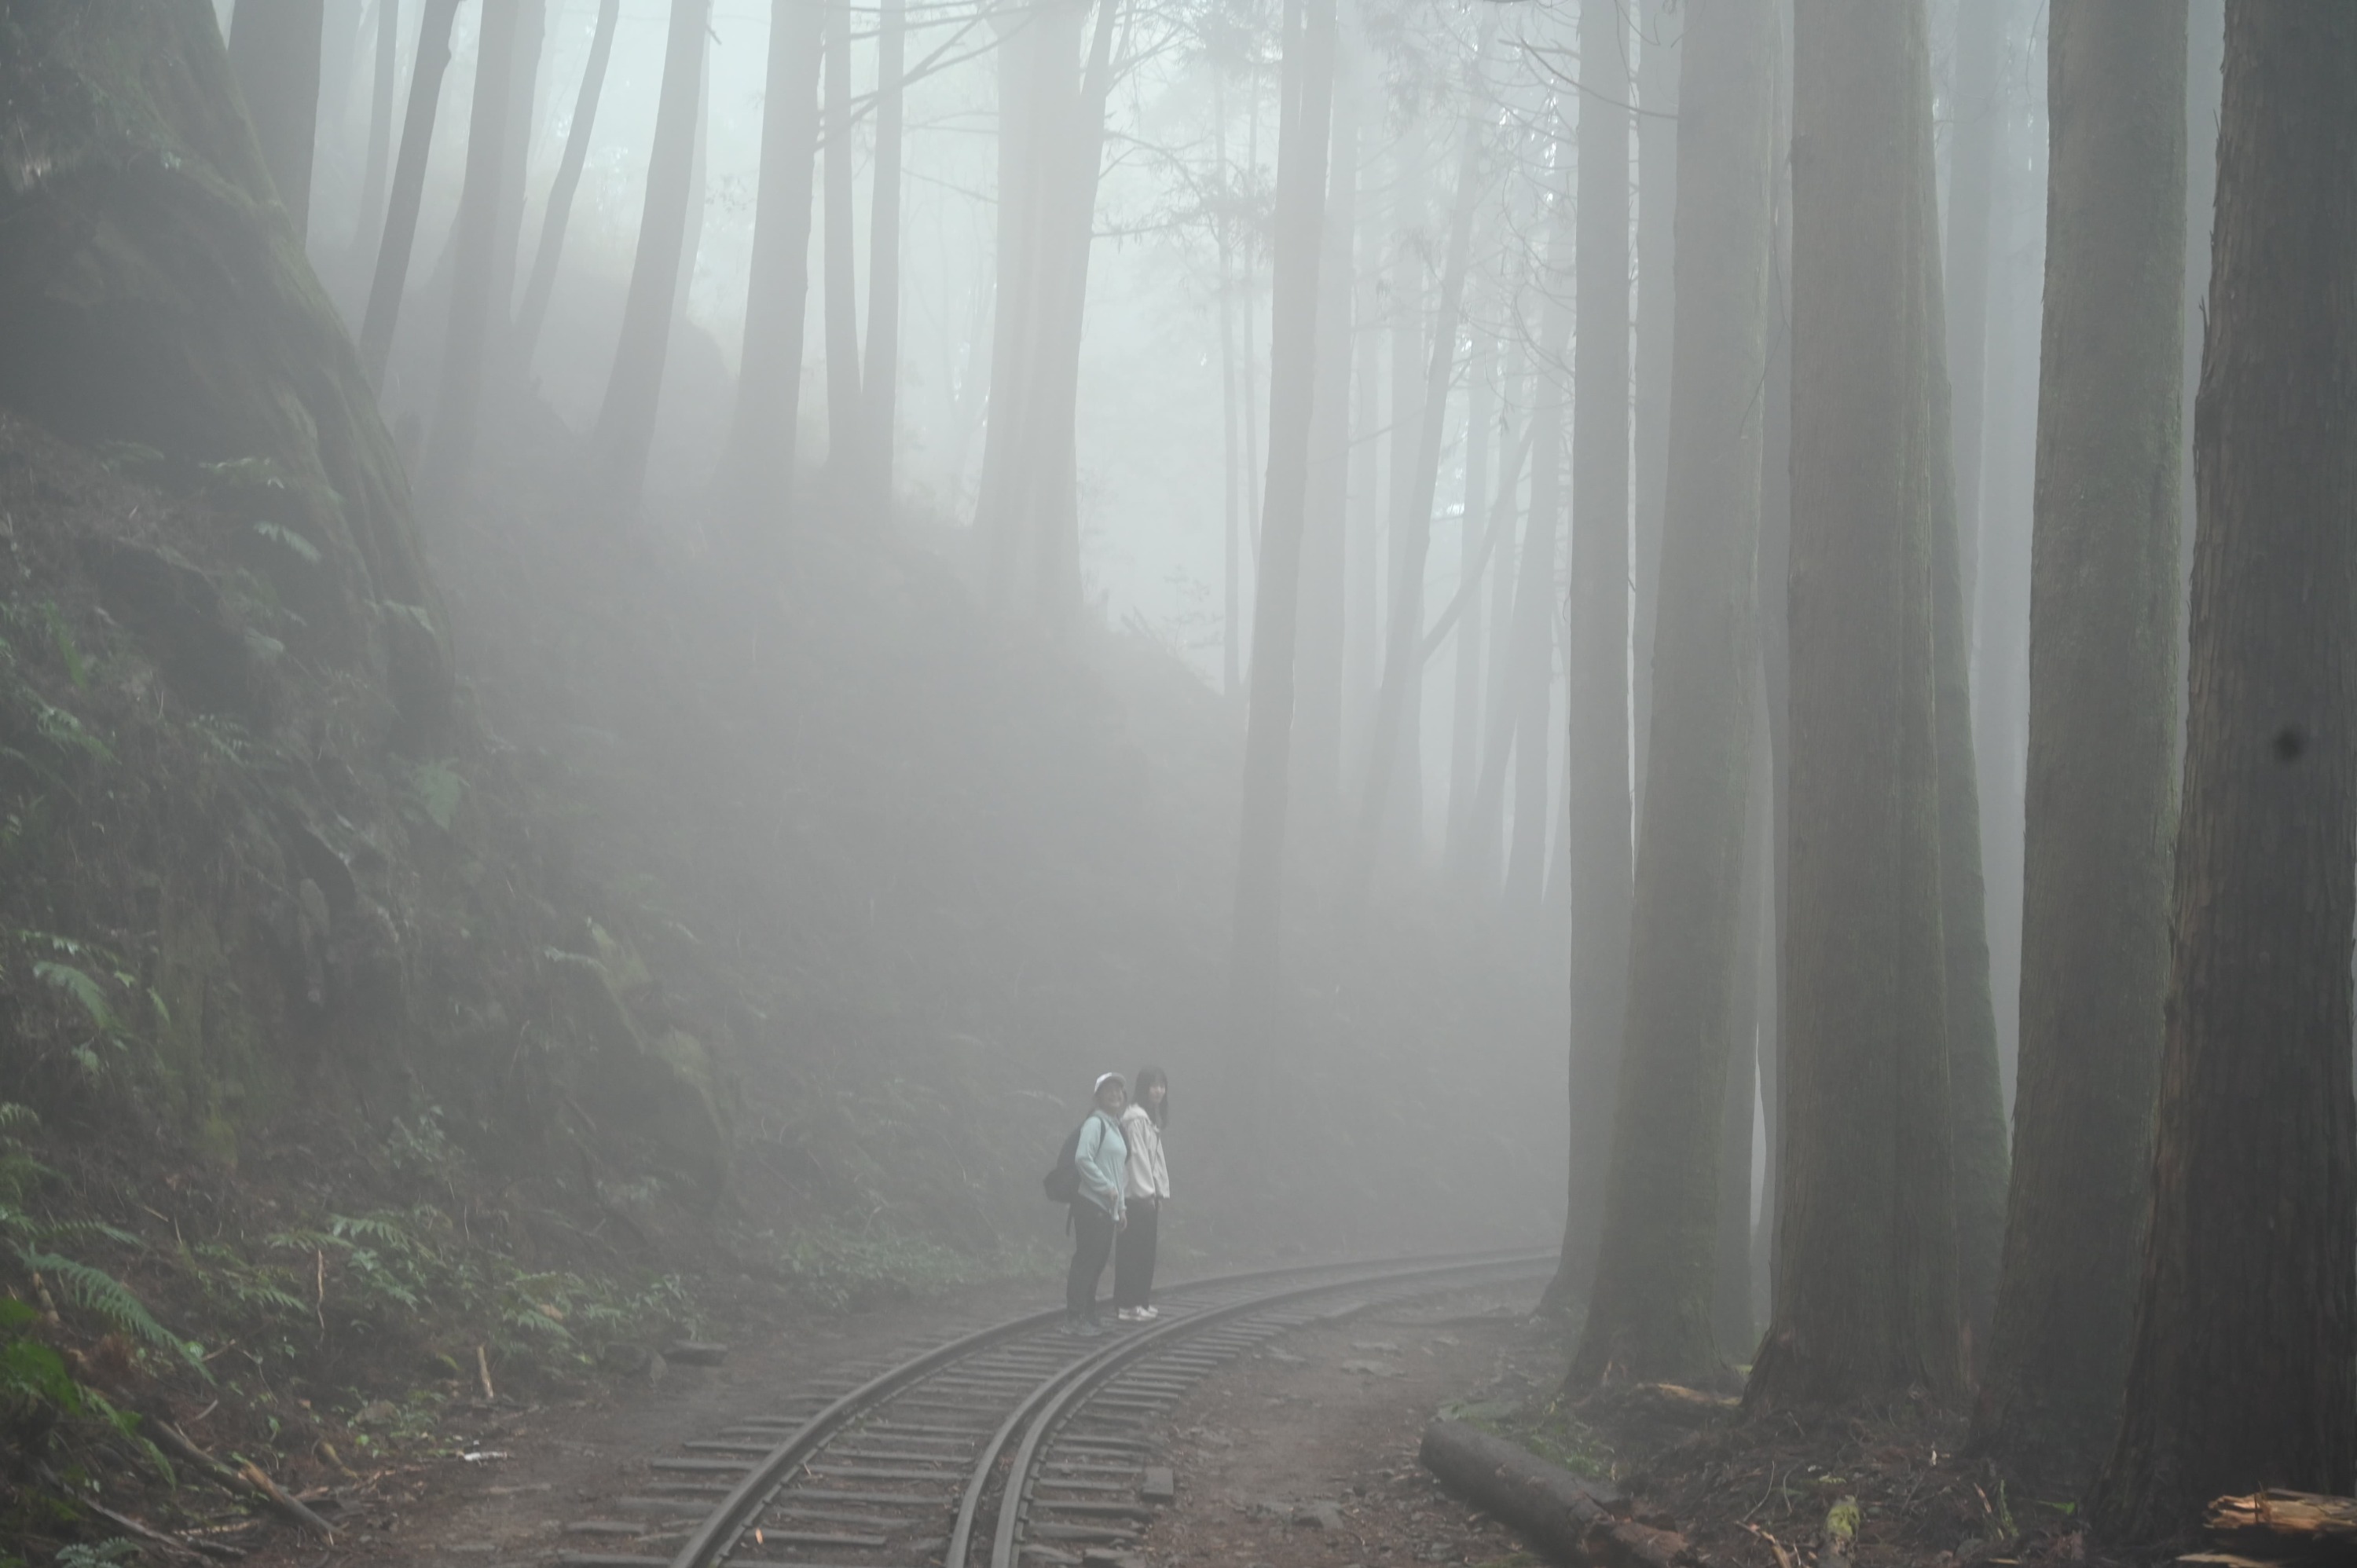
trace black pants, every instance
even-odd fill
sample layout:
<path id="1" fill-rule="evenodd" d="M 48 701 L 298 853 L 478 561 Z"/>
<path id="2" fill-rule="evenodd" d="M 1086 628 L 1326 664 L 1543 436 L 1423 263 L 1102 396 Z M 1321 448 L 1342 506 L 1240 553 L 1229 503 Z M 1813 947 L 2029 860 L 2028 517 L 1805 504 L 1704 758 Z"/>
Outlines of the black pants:
<path id="1" fill-rule="evenodd" d="M 1158 1198 L 1132 1198 L 1127 1205 L 1127 1226 L 1118 1233 L 1114 1257 L 1114 1304 L 1117 1308 L 1146 1306 L 1148 1302 L 1156 1261 L 1158 1224 Z"/>
<path id="2" fill-rule="evenodd" d="M 1115 1230 L 1114 1218 L 1084 1197 L 1071 1205 L 1075 1249 L 1068 1277 L 1066 1311 L 1071 1317 L 1097 1317 L 1096 1289 L 1114 1247 Z"/>

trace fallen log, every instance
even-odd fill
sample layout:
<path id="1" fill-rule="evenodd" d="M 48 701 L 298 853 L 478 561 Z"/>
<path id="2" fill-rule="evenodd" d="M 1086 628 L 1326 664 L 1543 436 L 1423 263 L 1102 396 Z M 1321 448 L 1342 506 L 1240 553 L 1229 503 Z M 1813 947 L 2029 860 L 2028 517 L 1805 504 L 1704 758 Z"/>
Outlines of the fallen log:
<path id="1" fill-rule="evenodd" d="M 2213 1500 L 2205 1512 L 2204 1530 L 2222 1552 L 2193 1554 L 2212 1562 L 2228 1557 L 2262 1563 L 2311 1565 L 2357 1565 L 2357 1498 L 2284 1490 L 2265 1490 L 2246 1496 L 2223 1496 Z"/>
<path id="2" fill-rule="evenodd" d="M 1422 1461 L 1450 1491 L 1507 1524 L 1549 1558 L 1583 1568 L 1676 1568 L 1694 1560 L 1685 1540 L 1674 1531 L 1651 1528 L 1628 1519 L 1629 1500 L 1614 1487 L 1583 1479 L 1516 1444 L 1459 1422 L 1441 1419 L 1427 1425 L 1419 1449 Z"/>

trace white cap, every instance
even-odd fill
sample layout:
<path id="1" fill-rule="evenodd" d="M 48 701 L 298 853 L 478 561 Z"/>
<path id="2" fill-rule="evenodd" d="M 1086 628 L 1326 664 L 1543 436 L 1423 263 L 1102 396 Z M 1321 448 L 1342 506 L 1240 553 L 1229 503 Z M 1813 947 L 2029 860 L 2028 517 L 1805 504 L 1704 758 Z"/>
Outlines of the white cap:
<path id="1" fill-rule="evenodd" d="M 1108 1072 L 1100 1076 L 1095 1081 L 1092 1090 L 1092 1094 L 1101 1092 L 1108 1082 L 1122 1084 L 1125 1088 L 1125 1079 L 1119 1072 Z"/>

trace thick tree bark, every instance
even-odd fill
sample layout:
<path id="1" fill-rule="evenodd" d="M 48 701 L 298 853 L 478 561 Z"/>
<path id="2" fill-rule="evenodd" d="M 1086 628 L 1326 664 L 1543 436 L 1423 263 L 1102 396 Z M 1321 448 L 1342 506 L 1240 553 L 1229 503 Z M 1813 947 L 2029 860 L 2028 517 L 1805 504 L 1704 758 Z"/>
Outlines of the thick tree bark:
<path id="1" fill-rule="evenodd" d="M 353 231 L 354 252 L 364 256 L 376 249 L 382 232 L 386 182 L 392 151 L 392 132 L 398 50 L 400 0 L 377 0 L 377 25 L 371 57 L 371 82 L 369 127 L 358 212 Z"/>
<path id="2" fill-rule="evenodd" d="M 230 59 L 271 180 L 299 236 L 307 234 L 321 80 L 324 0 L 240 0 L 233 16 L 229 43 Z"/>
<path id="3" fill-rule="evenodd" d="M 425 0 L 409 97 L 381 242 L 358 345 L 363 371 L 371 386 L 381 388 L 406 288 L 442 79 L 450 59 L 449 36 L 459 0 Z"/>
<path id="4" fill-rule="evenodd" d="M 1574 380 L 1572 569 L 1569 666 L 1569 882 L 1574 943 L 1571 963 L 1571 1073 L 1573 1179 L 1558 1286 L 1583 1299 L 1591 1290 L 1602 1223 L 1628 996 L 1632 865 L 1629 735 L 1631 342 L 1628 167 L 1631 85 L 1624 16 L 1618 0 L 1583 0 L 1580 19 L 1577 310 Z"/>
<path id="5" fill-rule="evenodd" d="M 1276 1047 L 1282 1030 L 1282 904 L 1290 738 L 1293 720 L 1297 611 L 1315 378 L 1318 281 L 1337 31 L 1334 0 L 1308 0 L 1296 59 L 1285 62 L 1298 108 L 1279 149 L 1273 306 L 1269 466 L 1255 607 L 1230 977 L 1231 1032 L 1225 1086 L 1228 1099 L 1248 1117 L 1261 1098 L 1265 1054 Z"/>
<path id="6" fill-rule="evenodd" d="M 2117 1446 L 2093 1498 L 2096 1520 L 2116 1536 L 2141 1542 L 2179 1532 L 2211 1497 L 2266 1487 L 2344 1493 L 2357 1466 L 2357 1110 L 2351 1096 L 2352 830 L 2357 830 L 2357 752 L 2350 720 L 2357 681 L 2357 10 L 2338 4 L 2233 1 L 2227 14 L 2213 269 L 2195 438 L 2200 518 L 2194 563 L 2190 707 L 2151 1208 Z"/>
<path id="7" fill-rule="evenodd" d="M 1642 0 L 1636 11 L 1638 54 L 1636 76 L 1637 134 L 1636 294 L 1633 366 L 1633 471 L 1631 733 L 1634 799 L 1640 813 L 1646 797 L 1670 417 L 1672 348 L 1676 305 L 1674 216 L 1679 165 L 1678 133 L 1682 39 L 1687 18 L 1669 0 Z"/>
<path id="8" fill-rule="evenodd" d="M 2083 1482 L 2105 1455 L 2126 1375 L 2167 977 L 2169 860 L 2177 806 L 2172 761 L 2179 670 L 2178 503 L 2186 47 L 2185 0 L 2056 0 L 2049 33 L 2050 173 L 2031 625 L 2029 736 L 2019 1093 L 2002 1277 L 1975 1417 L 1975 1444 L 2040 1475 Z"/>
<path id="9" fill-rule="evenodd" d="M 868 320 L 862 392 L 865 406 L 865 499 L 879 522 L 888 520 L 892 498 L 898 403 L 900 220 L 906 19 L 906 0 L 885 0 L 879 37 L 875 157 L 872 179 Z"/>
<path id="10" fill-rule="evenodd" d="M 795 478 L 818 123 L 817 96 L 824 10 L 809 0 L 773 0 L 764 92 L 761 157 L 737 396 L 719 487 L 730 513 L 740 526 L 773 528 L 787 514 Z"/>
<path id="11" fill-rule="evenodd" d="M 479 431 L 484 369 L 494 316 L 497 232 L 510 142 L 508 121 L 512 110 L 521 0 L 486 0 L 477 59 L 465 179 L 455 229 L 450 308 L 433 419 L 421 468 L 420 500 L 429 517 L 447 515 L 465 500 Z M 506 300 L 497 300 L 502 320 Z"/>
<path id="12" fill-rule="evenodd" d="M 1789 838 L 1779 1255 L 1772 1316 L 1746 1393 L 1751 1410 L 1835 1403 L 1917 1386 L 1945 1394 L 1960 1380 L 1941 898 L 1941 829 L 1933 639 L 1937 494 L 1946 409 L 1937 395 L 1936 297 L 1926 298 L 1936 255 L 1927 29 L 1921 0 L 1797 0 L 1795 9 Z"/>
<path id="13" fill-rule="evenodd" d="M 565 145 L 545 206 L 533 267 L 519 312 L 511 351 L 520 371 L 528 371 L 542 331 L 564 247 L 573 205 L 585 167 L 588 145 L 610 59 L 619 13 L 619 0 L 601 0 Z"/>
<path id="14" fill-rule="evenodd" d="M 590 484 L 585 495 L 588 510 L 610 529 L 621 529 L 636 522 L 667 356 L 689 220 L 693 166 L 702 113 L 704 56 L 711 0 L 673 0 L 644 207 L 614 365 L 600 410 L 587 467 Z"/>
<path id="15" fill-rule="evenodd" d="M 1641 816 L 1627 978 L 1627 1027 L 1592 1303 L 1569 1379 L 1584 1389 L 1609 1375 L 1685 1383 L 1715 1380 L 1724 1362 L 1714 1327 L 1723 1118 L 1733 1034 L 1751 1029 L 1751 988 L 1738 983 L 1757 659 L 1753 601 L 1762 405 L 1755 392 L 1766 370 L 1777 17 L 1772 0 L 1687 0 L 1682 100 L 1712 108 L 1679 121 L 1678 298 L 1676 302 L 1652 767 Z M 1744 1107 L 1747 1192 L 1750 1051 L 1746 1049 Z"/>
<path id="16" fill-rule="evenodd" d="M 855 479 L 857 473 L 861 398 L 855 244 L 855 179 L 852 103 L 852 14 L 849 0 L 825 0 L 823 95 L 823 317 L 828 394 L 828 474 L 838 486 Z"/>

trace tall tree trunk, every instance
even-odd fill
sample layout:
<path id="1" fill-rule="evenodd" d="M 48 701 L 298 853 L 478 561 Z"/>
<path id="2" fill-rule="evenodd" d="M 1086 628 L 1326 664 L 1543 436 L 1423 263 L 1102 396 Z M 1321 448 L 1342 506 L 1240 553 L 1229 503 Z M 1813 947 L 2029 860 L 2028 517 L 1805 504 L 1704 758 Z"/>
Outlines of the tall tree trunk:
<path id="1" fill-rule="evenodd" d="M 1391 646 L 1415 508 L 1415 469 L 1424 418 L 1425 341 L 1428 197 L 1424 165 L 1429 135 L 1427 121 L 1420 114 L 1394 141 L 1391 199 L 1392 244 L 1388 307 L 1390 319 L 1383 560 L 1385 601 L 1380 638 L 1387 653 Z M 1378 829 L 1383 840 L 1403 858 L 1407 855 L 1407 823 L 1415 813 L 1415 805 L 1404 801 Z M 1408 721 L 1394 721 L 1385 741 L 1391 751 L 1384 764 L 1391 778 L 1404 774 L 1403 755 L 1414 746 Z M 1392 671 L 1386 656 L 1371 712 L 1370 746 L 1385 727 L 1383 714 Z M 1361 802 L 1374 779 L 1371 755 L 1357 775 Z M 1417 617 L 1421 620 L 1421 576 L 1416 582 Z M 1411 639 L 1421 641 L 1420 626 Z"/>
<path id="2" fill-rule="evenodd" d="M 1354 369 L 1346 544 L 1344 686 L 1341 716 L 1340 788 L 1347 791 L 1358 782 L 1350 770 L 1363 749 L 1372 728 L 1375 693 L 1380 679 L 1381 618 L 1378 564 L 1383 533 L 1380 506 L 1381 476 L 1379 464 L 1381 338 L 1374 330 L 1382 310 L 1379 265 L 1381 241 L 1375 201 L 1360 202 L 1358 248 L 1366 263 L 1359 269 L 1353 311 Z"/>
<path id="3" fill-rule="evenodd" d="M 1963 603 L 1972 607 L 1976 594 L 1981 517 L 1981 485 L 1992 209 L 2003 113 L 2001 73 L 2007 5 L 1997 0 L 1956 6 L 1950 179 L 1944 265 L 1948 315 L 1948 357 L 1953 397 L 1953 433 Z"/>
<path id="4" fill-rule="evenodd" d="M 371 114 L 362 180 L 353 235 L 354 252 L 365 255 L 377 247 L 384 222 L 385 185 L 390 159 L 398 49 L 400 0 L 377 0 L 377 25 L 371 59 Z"/>
<path id="5" fill-rule="evenodd" d="M 229 40 L 229 58 L 274 187 L 299 237 L 307 234 L 321 81 L 323 0 L 239 0 Z"/>
<path id="6" fill-rule="evenodd" d="M 421 469 L 420 502 L 428 514 L 447 516 L 465 501 L 478 438 L 487 343 L 493 317 L 494 255 L 509 145 L 508 122 L 512 108 L 521 5 L 518 0 L 487 0 L 479 41 L 472 108 L 468 129 L 466 173 L 454 235 L 450 309 L 433 420 Z"/>
<path id="7" fill-rule="evenodd" d="M 1633 606 L 1631 690 L 1634 799 L 1641 812 L 1646 796 L 1669 435 L 1672 349 L 1676 305 L 1674 215 L 1679 171 L 1680 49 L 1685 19 L 1671 0 L 1641 0 L 1636 14 L 1639 35 L 1636 79 L 1637 128 L 1636 296 L 1633 374 L 1634 507 L 1631 548 Z"/>
<path id="8" fill-rule="evenodd" d="M 1487 328 L 1476 329 L 1469 372 L 1459 544 L 1458 593 L 1464 605 L 1456 628 L 1446 845 L 1448 864 L 1456 867 L 1477 785 L 1481 697 L 1481 659 L 1485 639 L 1483 577 L 1497 537 L 1489 519 L 1491 435 L 1495 423 L 1496 338 Z"/>
<path id="9" fill-rule="evenodd" d="M 1240 544 L 1242 496 L 1248 480 L 1243 466 L 1240 424 L 1243 415 L 1237 387 L 1238 368 L 1234 339 L 1234 263 L 1227 204 L 1231 170 L 1228 156 L 1223 73 L 1214 70 L 1214 139 L 1223 205 L 1213 224 L 1218 272 L 1216 305 L 1221 345 L 1223 480 L 1222 510 L 1222 695 L 1232 699 L 1240 694 L 1242 677 L 1241 548 Z"/>
<path id="10" fill-rule="evenodd" d="M 1480 78 L 1491 35 L 1485 25 L 1480 55 L 1474 64 L 1474 106 L 1465 116 L 1451 221 L 1426 374 L 1415 403 L 1420 415 L 1413 431 L 1394 424 L 1394 441 L 1414 440 L 1412 462 L 1393 514 L 1400 540 L 1394 552 L 1392 603 L 1386 625 L 1385 672 L 1379 691 L 1352 873 L 1353 900 L 1363 890 L 1376 857 L 1395 770 L 1415 769 L 1420 761 L 1409 716 L 1418 703 L 1426 665 L 1424 590 L 1449 389 L 1454 378 L 1457 340 L 1476 208 L 1481 191 Z M 1402 788 L 1402 809 L 1410 813 L 1407 831 L 1411 846 L 1421 840 L 1414 791 Z"/>
<path id="11" fill-rule="evenodd" d="M 542 62 L 546 45 L 548 0 L 520 0 L 512 57 L 512 81 L 496 219 L 490 287 L 492 364 L 513 367 L 512 338 L 517 302 L 516 281 L 533 127 L 537 113 Z"/>
<path id="12" fill-rule="evenodd" d="M 2357 1463 L 2357 1112 L 2352 1097 L 2351 925 L 2356 914 L 2357 752 L 2348 718 L 2357 671 L 2357 8 L 2234 0 L 2228 11 L 2213 268 L 2195 437 L 2200 519 L 2194 564 L 2190 714 L 2149 1226 L 2118 1443 L 2094 1496 L 2096 1520 L 2125 1541 L 2147 1541 L 2183 1530 L 2211 1497 L 2264 1487 L 2346 1492 Z"/>
<path id="13" fill-rule="evenodd" d="M 1745 1396 L 1752 1410 L 1836 1403 L 1917 1386 L 1945 1394 L 1960 1380 L 1940 880 L 1941 834 L 1933 639 L 1938 451 L 1946 442 L 1927 287 L 1936 254 L 1927 28 L 1921 0 L 1797 0 L 1795 7 L 1789 836 L 1779 1253 L 1772 1316 Z"/>
<path id="14" fill-rule="evenodd" d="M 1577 231 L 1569 729 L 1571 920 L 1577 934 L 1571 963 L 1573 1187 L 1558 1282 L 1577 1300 L 1590 1293 L 1603 1216 L 1630 975 L 1631 867 L 1629 755 L 1630 404 L 1629 153 L 1631 86 L 1623 16 L 1618 0 L 1584 0 L 1581 7 Z"/>
<path id="15" fill-rule="evenodd" d="M 1626 1031 L 1590 1312 L 1569 1376 L 1573 1387 L 1591 1387 L 1607 1374 L 1681 1382 L 1715 1380 L 1724 1359 L 1714 1330 L 1722 1133 L 1732 1034 L 1751 1029 L 1751 987 L 1738 983 L 1757 660 L 1752 597 L 1760 477 L 1760 382 L 1766 370 L 1777 18 L 1772 0 L 1687 0 L 1681 99 L 1713 110 L 1680 120 L 1677 285 L 1652 750 L 1627 951 Z M 1576 945 L 1595 940 L 1574 911 Z M 1583 59 L 1592 70 L 1597 45 L 1584 41 Z M 1749 1069 L 1743 1098 L 1748 1155 Z"/>
<path id="16" fill-rule="evenodd" d="M 1294 701 L 1296 621 L 1315 380 L 1318 280 L 1337 32 L 1334 0 L 1308 0 L 1297 61 L 1289 52 L 1285 68 L 1297 107 L 1279 147 L 1273 300 L 1269 465 L 1255 605 L 1230 984 L 1232 1058 L 1226 1065 L 1226 1096 L 1249 1121 L 1266 1080 L 1264 1058 L 1280 1040 L 1282 1028 L 1281 933 L 1289 748 Z"/>
<path id="17" fill-rule="evenodd" d="M 547 198 L 532 270 L 519 312 L 512 349 L 519 373 L 528 372 L 545 318 L 565 240 L 570 214 L 585 166 L 588 145 L 610 59 L 619 16 L 619 0 L 600 0 L 592 39 L 559 167 Z"/>
<path id="18" fill-rule="evenodd" d="M 856 478 L 861 397 L 854 228 L 855 186 L 852 99 L 852 11 L 849 0 L 821 0 L 825 5 L 823 112 L 823 323 L 828 393 L 828 474 L 839 485 Z"/>
<path id="19" fill-rule="evenodd" d="M 1292 767 L 1295 804 L 1314 830 L 1333 834 L 1340 829 L 1344 670 L 1349 627 L 1347 594 L 1351 450 L 1352 315 L 1355 286 L 1361 108 L 1357 47 L 1344 35 L 1337 65 L 1323 254 L 1320 261 L 1316 379 L 1311 427 L 1311 475 L 1303 565 L 1297 703 Z"/>
<path id="20" fill-rule="evenodd" d="M 2104 1457 L 2125 1381 L 2167 982 L 2169 854 L 2175 829 L 2179 403 L 2186 59 L 2186 0 L 2057 0 L 2049 33 L 2050 174 L 2034 558 L 2021 1047 L 2014 1166 L 1993 1337 L 1975 1416 L 1976 1444 L 2035 1473 L 2080 1484 Z"/>
<path id="21" fill-rule="evenodd" d="M 906 0 L 885 0 L 879 39 L 875 163 L 872 179 L 868 324 L 863 386 L 866 412 L 866 499 L 879 522 L 888 521 L 892 499 L 898 402 L 900 220 L 906 20 Z"/>
<path id="22" fill-rule="evenodd" d="M 741 525 L 774 527 L 788 513 L 796 471 L 818 117 L 817 98 L 824 9 L 808 0 L 773 0 L 765 80 L 760 166 L 737 395 L 721 475 L 726 504 Z"/>
<path id="23" fill-rule="evenodd" d="M 1044 306 L 1028 476 L 1024 510 L 1037 529 L 1035 607 L 1050 627 L 1061 628 L 1078 612 L 1081 585 L 1076 448 L 1080 367 L 1097 191 L 1102 169 L 1106 105 L 1114 81 L 1113 45 L 1121 14 L 1121 0 L 1098 0 L 1090 47 L 1067 136 L 1053 145 L 1043 172 L 1041 300 Z M 1252 375 L 1248 338 L 1245 374 Z"/>
<path id="24" fill-rule="evenodd" d="M 999 31 L 996 239 L 993 348 L 985 441 L 974 525 L 985 554 L 986 599 L 994 609 L 1006 609 L 1023 552 L 1022 519 L 1017 493 L 1022 487 L 1028 411 L 1037 342 L 1037 275 L 1039 264 L 1039 170 L 1055 133 L 1056 46 L 1077 23 L 1077 6 L 1056 4 L 1040 10 L 993 17 Z"/>
<path id="25" fill-rule="evenodd" d="M 1758 1324 L 1753 1297 L 1753 1174 L 1759 1090 L 1759 1048 L 1763 1040 L 1761 997 L 1766 979 L 1761 957 L 1771 925 L 1767 895 L 1770 858 L 1769 751 L 1758 728 L 1759 691 L 1756 678 L 1749 696 L 1755 725 L 1746 809 L 1745 847 L 1729 1009 L 1729 1053 L 1721 1095 L 1717 1219 L 1713 1280 L 1713 1333 L 1723 1357 L 1747 1365 L 1757 1342 Z"/>
<path id="26" fill-rule="evenodd" d="M 1532 471 L 1531 507 L 1534 511 L 1541 502 L 1540 473 L 1560 470 L 1559 403 L 1551 419 L 1541 417 L 1537 403 L 1545 382 L 1529 373 L 1531 352 L 1522 340 L 1527 329 L 1518 325 L 1501 384 L 1508 407 L 1525 410 L 1516 458 L 1501 477 L 1492 523 L 1500 538 L 1489 606 L 1490 642 L 1485 657 L 1480 760 L 1459 843 L 1451 854 L 1461 883 L 1489 894 L 1497 891 L 1507 761 L 1512 746 L 1513 711 L 1511 694 L 1519 628 L 1514 608 L 1522 572 L 1512 524 L 1520 509 L 1522 457 L 1527 455 Z M 1553 328 L 1553 317 L 1542 314 L 1543 330 Z"/>
<path id="27" fill-rule="evenodd" d="M 459 0 L 425 0 L 387 213 L 359 341 L 362 369 L 371 385 L 380 391 L 406 287 L 442 80 L 450 58 L 449 36 Z"/>
<path id="28" fill-rule="evenodd" d="M 1769 925 L 1763 967 L 1759 1065 L 1765 1160 L 1754 1258 L 1754 1323 L 1766 1322 L 1772 1310 L 1781 1170 L 1783 993 L 1787 919 L 1790 648 L 1787 588 L 1791 542 L 1792 366 L 1790 317 L 1791 243 L 1791 138 L 1790 7 L 1779 1 L 1785 26 L 1779 51 L 1770 306 L 1773 313 L 1763 401 L 1761 510 L 1756 596 L 1760 628 L 1762 726 L 1769 746 Z"/>
<path id="29" fill-rule="evenodd" d="M 599 413 L 591 455 L 588 507 L 608 526 L 618 530 L 636 522 L 667 356 L 689 217 L 693 168 L 702 107 L 705 44 L 711 0 L 673 0 L 645 201 L 614 365 Z"/>
<path id="30" fill-rule="evenodd" d="M 2196 532 L 2197 492 L 2192 439 L 2201 377 L 2204 321 L 2211 272 L 2223 61 L 2226 0 L 2189 0 L 2189 20 L 2185 212 L 2180 425 L 2187 437 L 2179 441 L 2179 660 L 2182 667 L 2189 648 L 2191 567 Z M 2170 778 L 2182 779 L 2187 709 L 2179 702 Z"/>

